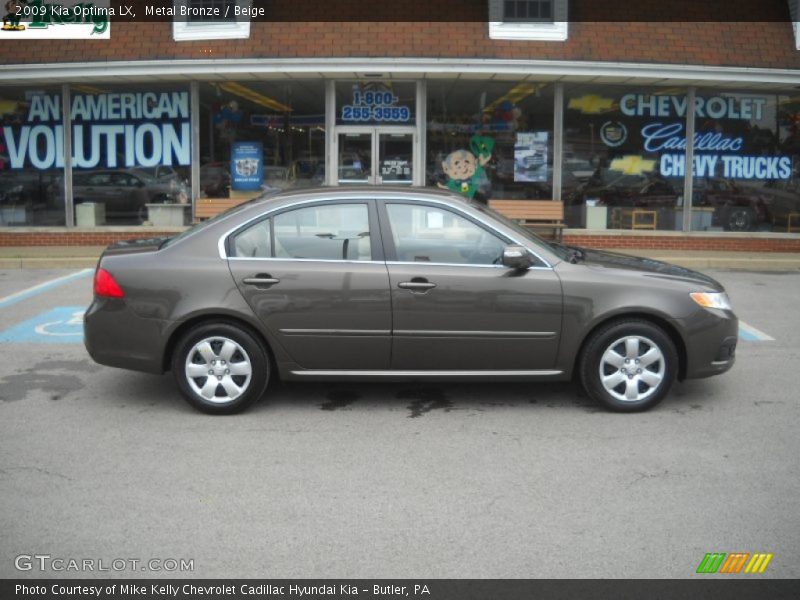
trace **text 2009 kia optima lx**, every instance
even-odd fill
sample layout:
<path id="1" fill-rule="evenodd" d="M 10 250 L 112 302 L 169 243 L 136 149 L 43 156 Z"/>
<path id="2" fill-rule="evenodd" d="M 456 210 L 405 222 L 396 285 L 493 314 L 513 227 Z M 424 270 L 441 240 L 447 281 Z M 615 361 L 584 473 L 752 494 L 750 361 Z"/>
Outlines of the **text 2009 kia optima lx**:
<path id="1" fill-rule="evenodd" d="M 702 274 L 660 262 L 549 243 L 481 205 L 438 191 L 362 187 L 308 190 L 263 197 L 196 226 L 173 238 L 137 241 L 113 245 L 101 256 L 95 276 L 93 301 L 85 316 L 85 344 L 94 361 L 106 365 L 157 373 L 172 369 L 180 391 L 194 407 L 214 414 L 240 411 L 263 395 L 271 376 L 291 380 L 567 380 L 577 376 L 591 397 L 615 411 L 649 409 L 665 397 L 674 379 L 705 377 L 724 372 L 733 366 L 738 324 L 722 285 Z"/>

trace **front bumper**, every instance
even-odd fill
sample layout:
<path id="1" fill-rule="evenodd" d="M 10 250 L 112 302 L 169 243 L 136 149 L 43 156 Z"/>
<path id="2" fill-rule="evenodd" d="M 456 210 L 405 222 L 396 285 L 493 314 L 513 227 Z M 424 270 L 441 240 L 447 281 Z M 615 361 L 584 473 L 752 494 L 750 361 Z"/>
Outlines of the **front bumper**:
<path id="1" fill-rule="evenodd" d="M 686 350 L 685 379 L 691 379 L 708 377 L 726 372 L 734 365 L 736 347 L 738 339 L 738 318 L 731 310 L 701 309 L 688 318 L 682 319 L 679 324 L 683 334 Z"/>

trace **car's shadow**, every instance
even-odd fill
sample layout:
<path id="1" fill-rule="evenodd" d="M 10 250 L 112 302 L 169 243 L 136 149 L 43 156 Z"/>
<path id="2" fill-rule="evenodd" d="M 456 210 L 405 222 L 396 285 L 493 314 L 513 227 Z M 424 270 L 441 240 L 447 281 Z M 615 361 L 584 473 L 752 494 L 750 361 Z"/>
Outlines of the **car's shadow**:
<path id="1" fill-rule="evenodd" d="M 505 407 L 529 407 L 533 410 L 551 409 L 576 410 L 588 413 L 608 413 L 605 409 L 587 396 L 579 384 L 572 382 L 547 383 L 543 382 L 472 382 L 468 383 L 436 382 L 373 383 L 367 382 L 325 382 L 303 383 L 272 381 L 264 396 L 255 405 L 248 409 L 248 413 L 270 412 L 285 408 L 330 411 L 367 411 L 385 409 L 402 409 L 408 418 L 419 418 L 431 413 L 470 411 L 471 415 Z M 192 408 L 182 400 L 170 375 L 150 376 L 127 372 L 120 388 L 125 390 L 124 397 L 119 399 L 120 407 L 142 411 L 159 410 L 195 412 Z M 669 395 L 654 411 L 683 414 L 708 408 L 707 379 L 675 383 Z"/>
<path id="2" fill-rule="evenodd" d="M 494 408 L 529 406 L 545 409 L 558 409 L 579 410 L 589 413 L 604 413 L 608 411 L 588 397 L 580 385 L 572 382 L 548 383 L 496 383 L 380 383 L 357 384 L 341 383 L 315 384 L 277 384 L 272 389 L 277 393 L 270 397 L 269 392 L 255 409 L 261 409 L 286 403 L 303 403 L 329 411 L 363 408 L 367 409 L 379 402 L 395 407 L 402 406 L 407 410 L 409 418 L 417 418 L 433 411 L 442 411 L 446 412 L 464 410 L 483 412 Z M 683 413 L 689 411 L 702 409 L 701 399 L 704 395 L 697 382 L 683 383 L 677 382 L 673 388 L 672 392 L 657 409 Z"/>

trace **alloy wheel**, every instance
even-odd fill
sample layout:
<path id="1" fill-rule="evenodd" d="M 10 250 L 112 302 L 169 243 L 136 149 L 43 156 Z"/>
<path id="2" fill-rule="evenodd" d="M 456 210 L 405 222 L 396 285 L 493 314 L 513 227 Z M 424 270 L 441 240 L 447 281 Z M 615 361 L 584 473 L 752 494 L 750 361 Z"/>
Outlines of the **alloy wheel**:
<path id="1" fill-rule="evenodd" d="M 185 376 L 192 390 L 206 401 L 217 404 L 223 404 L 234 401 L 246 391 L 250 383 L 253 371 L 250 357 L 241 345 L 227 337 L 208 337 L 195 344 L 188 353 L 185 364 Z"/>
<path id="2" fill-rule="evenodd" d="M 606 391 L 617 400 L 624 402 L 639 402 L 645 400 L 654 394 L 664 380 L 666 369 L 666 362 L 662 351 L 651 339 L 637 335 L 631 335 L 618 339 L 609 345 L 602 355 L 599 367 L 600 380 Z"/>

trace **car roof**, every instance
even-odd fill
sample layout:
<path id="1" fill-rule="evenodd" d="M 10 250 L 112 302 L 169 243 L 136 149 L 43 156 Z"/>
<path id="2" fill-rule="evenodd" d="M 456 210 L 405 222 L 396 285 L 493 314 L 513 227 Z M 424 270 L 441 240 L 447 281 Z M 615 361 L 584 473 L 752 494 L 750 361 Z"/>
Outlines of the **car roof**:
<path id="1" fill-rule="evenodd" d="M 324 186 L 286 190 L 264 197 L 273 200 L 292 199 L 299 196 L 310 198 L 315 196 L 326 197 L 346 197 L 361 196 L 373 197 L 377 194 L 381 196 L 396 194 L 402 196 L 424 195 L 465 202 L 465 198 L 448 190 L 444 190 L 437 188 L 427 188 L 393 185 L 350 185 L 348 186 Z"/>

